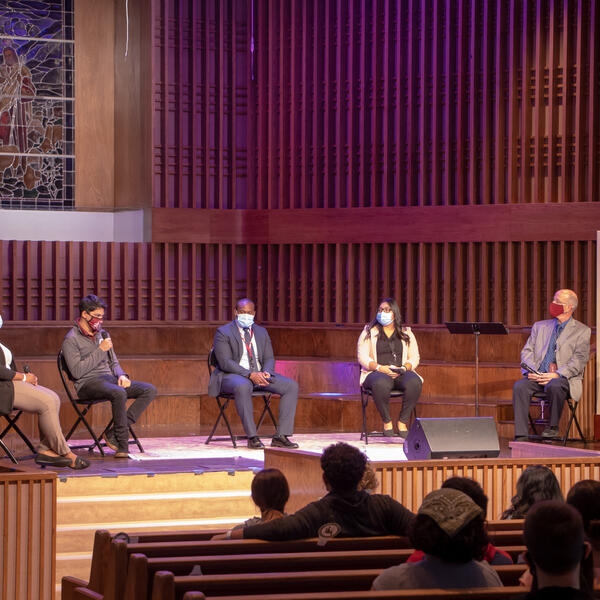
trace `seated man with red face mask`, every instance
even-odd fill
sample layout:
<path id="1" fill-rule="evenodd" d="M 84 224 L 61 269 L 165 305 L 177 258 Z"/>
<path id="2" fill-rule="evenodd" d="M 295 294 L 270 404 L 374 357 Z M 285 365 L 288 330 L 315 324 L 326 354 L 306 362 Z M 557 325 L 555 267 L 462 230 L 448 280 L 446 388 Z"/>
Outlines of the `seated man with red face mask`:
<path id="1" fill-rule="evenodd" d="M 109 398 L 111 402 L 114 426 L 106 432 L 105 439 L 107 446 L 115 451 L 115 458 L 128 458 L 129 425 L 136 421 L 156 395 L 156 388 L 151 384 L 130 380 L 119 364 L 111 339 L 102 327 L 106 306 L 103 300 L 94 295 L 88 295 L 79 302 L 79 317 L 72 328 L 66 335 L 62 345 L 62 351 L 76 388 L 79 398 L 92 400 Z M 127 410 L 126 402 L 128 398 L 136 398 Z"/>
<path id="2" fill-rule="evenodd" d="M 550 422 L 542 434 L 543 438 L 554 438 L 558 436 L 558 427 L 565 400 L 570 397 L 577 402 L 581 396 L 583 373 L 589 358 L 590 340 L 591 331 L 589 327 L 571 317 L 578 305 L 578 297 L 572 290 L 562 289 L 556 292 L 549 308 L 552 319 L 535 322 L 529 337 L 521 353 L 521 365 L 526 365 L 529 369 L 522 368 L 523 378 L 515 383 L 513 389 L 513 402 L 515 425 L 514 431 L 515 439 L 521 441 L 526 440 L 528 435 L 528 414 L 531 396 L 536 392 L 545 392 L 550 406 Z"/>

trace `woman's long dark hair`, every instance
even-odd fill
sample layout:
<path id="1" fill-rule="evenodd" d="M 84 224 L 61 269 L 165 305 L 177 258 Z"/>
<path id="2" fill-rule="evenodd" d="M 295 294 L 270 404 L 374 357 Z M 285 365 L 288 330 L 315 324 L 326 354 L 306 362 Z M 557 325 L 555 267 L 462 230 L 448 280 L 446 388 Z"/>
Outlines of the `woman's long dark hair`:
<path id="1" fill-rule="evenodd" d="M 529 509 L 537 502 L 544 500 L 552 500 L 563 501 L 562 491 L 554 473 L 547 467 L 543 465 L 530 465 L 523 472 L 517 481 L 516 490 L 516 495 L 511 499 L 512 506 L 502 514 L 501 519 L 521 519 L 525 517 Z"/>
<path id="2" fill-rule="evenodd" d="M 379 303 L 379 307 L 383 302 L 388 303 L 394 316 L 394 325 L 396 334 L 400 339 L 408 344 L 410 343 L 410 338 L 403 330 L 403 326 L 402 319 L 399 307 L 394 298 L 384 298 Z M 370 332 L 373 327 L 377 328 L 380 335 L 383 330 L 376 317 L 367 325 L 367 332 L 366 337 L 370 339 Z"/>

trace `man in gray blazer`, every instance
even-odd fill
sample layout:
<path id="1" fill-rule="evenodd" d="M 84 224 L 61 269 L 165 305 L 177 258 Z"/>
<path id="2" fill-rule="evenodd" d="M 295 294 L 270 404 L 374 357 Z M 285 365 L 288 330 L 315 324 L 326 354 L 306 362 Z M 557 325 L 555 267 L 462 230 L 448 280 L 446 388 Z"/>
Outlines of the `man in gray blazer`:
<path id="1" fill-rule="evenodd" d="M 576 401 L 581 398 L 583 373 L 589 357 L 591 331 L 589 327 L 571 317 L 578 305 L 578 297 L 572 290 L 562 289 L 556 292 L 549 308 L 552 319 L 535 322 L 529 337 L 521 353 L 521 361 L 539 374 L 522 369 L 523 378 L 515 383 L 513 389 L 513 403 L 515 423 L 514 434 L 516 440 L 522 441 L 528 438 L 528 416 L 530 400 L 533 393 L 544 391 L 550 404 L 550 423 L 541 435 L 545 438 L 554 438 L 558 436 L 558 426 L 565 401 L 569 397 Z"/>
<path id="2" fill-rule="evenodd" d="M 271 446 L 295 449 L 299 446 L 287 437 L 293 434 L 294 419 L 298 395 L 298 386 L 297 382 L 275 372 L 275 363 L 271 341 L 266 329 L 254 323 L 255 305 L 251 300 L 245 298 L 238 301 L 235 308 L 235 320 L 217 329 L 214 341 L 214 353 L 217 365 L 210 378 L 208 392 L 209 396 L 217 396 L 219 392 L 233 394 L 236 407 L 248 439 L 248 448 L 257 449 L 265 448 L 257 434 L 253 415 L 252 392 L 256 390 L 263 390 L 280 395 L 278 427 L 276 434 L 272 439 Z"/>

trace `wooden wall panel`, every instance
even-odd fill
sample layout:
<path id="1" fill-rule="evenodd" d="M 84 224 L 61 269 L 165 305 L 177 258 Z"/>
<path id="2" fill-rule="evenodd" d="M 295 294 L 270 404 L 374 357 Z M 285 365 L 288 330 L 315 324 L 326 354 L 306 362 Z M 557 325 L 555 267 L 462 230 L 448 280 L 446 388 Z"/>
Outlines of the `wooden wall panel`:
<path id="1" fill-rule="evenodd" d="M 276 244 L 121 243 L 0 241 L 0 310 L 7 321 L 67 321 L 75 316 L 78 299 L 89 293 L 97 293 L 108 301 L 110 321 L 227 321 L 231 316 L 235 299 L 246 296 L 255 299 L 261 321 L 287 323 L 362 324 L 372 319 L 380 299 L 391 294 L 399 300 L 405 321 L 414 324 L 439 324 L 448 321 L 479 320 L 503 321 L 510 326 L 525 326 L 547 316 L 547 306 L 556 288 L 569 287 L 577 291 L 581 303 L 576 316 L 592 327 L 595 322 L 595 288 L 592 275 L 595 271 L 595 241 L 528 242 L 352 243 Z"/>
<path id="2" fill-rule="evenodd" d="M 285 209 L 298 208 L 511 204 L 597 201 L 598 196 L 600 88 L 598 84 L 598 11 L 594 0 L 537 1 L 407 0 L 336 0 L 236 1 L 153 0 L 153 87 L 154 207 Z"/>
<path id="3" fill-rule="evenodd" d="M 0 526 L 3 533 L 0 548 L 0 596 L 5 599 L 26 600 L 34 598 L 42 600 L 51 600 L 55 599 L 56 537 L 56 473 L 20 467 L 13 469 L 2 467 L 0 471 Z"/>

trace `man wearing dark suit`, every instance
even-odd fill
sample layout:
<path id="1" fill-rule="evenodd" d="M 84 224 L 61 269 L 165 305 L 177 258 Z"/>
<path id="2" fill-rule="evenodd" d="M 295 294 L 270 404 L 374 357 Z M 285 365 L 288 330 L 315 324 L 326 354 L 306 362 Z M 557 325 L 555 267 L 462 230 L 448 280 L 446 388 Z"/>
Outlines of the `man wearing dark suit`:
<path id="1" fill-rule="evenodd" d="M 516 440 L 526 440 L 528 435 L 528 416 L 530 400 L 533 393 L 544 391 L 550 404 L 550 423 L 541 436 L 545 438 L 553 438 L 558 436 L 558 427 L 564 403 L 569 396 L 577 402 L 582 394 L 583 373 L 589 358 L 590 340 L 591 331 L 589 327 L 571 317 L 578 305 L 578 297 L 572 290 L 562 289 L 556 292 L 549 308 L 552 319 L 535 322 L 521 354 L 521 362 L 542 374 L 529 373 L 526 369 L 522 370 L 524 377 L 515 383 L 513 390 L 513 403 L 515 422 L 514 434 Z"/>
<path id="2" fill-rule="evenodd" d="M 298 448 L 297 444 L 287 438 L 293 434 L 294 419 L 298 395 L 298 383 L 275 372 L 275 363 L 271 341 L 266 329 L 254 323 L 255 305 L 251 300 L 245 298 L 238 301 L 235 308 L 235 320 L 217 329 L 214 341 L 214 352 L 217 366 L 211 375 L 208 391 L 209 396 L 217 396 L 219 392 L 233 394 L 236 407 L 248 439 L 248 448 L 257 449 L 265 448 L 257 434 L 253 415 L 252 392 L 256 390 L 263 390 L 280 395 L 278 427 L 276 434 L 272 439 L 271 446 L 287 448 Z"/>

